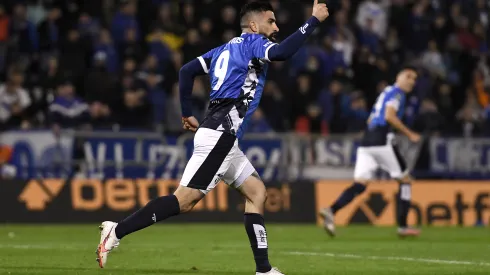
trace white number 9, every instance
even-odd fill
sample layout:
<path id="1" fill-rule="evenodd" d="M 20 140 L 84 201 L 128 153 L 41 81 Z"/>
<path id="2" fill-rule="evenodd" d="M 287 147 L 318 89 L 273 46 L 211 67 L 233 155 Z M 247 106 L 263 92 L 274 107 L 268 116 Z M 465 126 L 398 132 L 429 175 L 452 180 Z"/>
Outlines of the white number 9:
<path id="1" fill-rule="evenodd" d="M 228 65 L 230 54 L 229 50 L 224 50 L 220 55 L 217 60 L 214 70 L 214 75 L 217 79 L 218 77 L 218 82 L 216 84 L 213 88 L 213 90 L 218 90 L 222 85 L 224 81 L 227 74 Z"/>

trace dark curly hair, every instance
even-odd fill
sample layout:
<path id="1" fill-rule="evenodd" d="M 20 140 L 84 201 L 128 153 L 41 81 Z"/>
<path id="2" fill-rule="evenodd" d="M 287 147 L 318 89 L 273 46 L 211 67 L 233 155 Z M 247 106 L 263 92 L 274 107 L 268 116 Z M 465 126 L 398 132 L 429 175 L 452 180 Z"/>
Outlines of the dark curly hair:
<path id="1" fill-rule="evenodd" d="M 242 28 L 248 26 L 246 26 L 247 22 L 244 22 L 245 18 L 251 13 L 256 12 L 273 11 L 273 7 L 272 6 L 269 2 L 265 1 L 253 1 L 248 3 L 243 6 L 240 12 L 240 20 Z"/>

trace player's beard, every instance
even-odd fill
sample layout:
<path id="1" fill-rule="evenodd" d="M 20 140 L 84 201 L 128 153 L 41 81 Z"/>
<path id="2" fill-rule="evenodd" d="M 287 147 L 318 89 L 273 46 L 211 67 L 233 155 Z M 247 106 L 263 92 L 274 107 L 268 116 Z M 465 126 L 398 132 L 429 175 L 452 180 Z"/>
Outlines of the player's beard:
<path id="1" fill-rule="evenodd" d="M 275 42 L 276 42 L 277 37 L 276 39 L 277 33 L 273 32 L 274 33 L 271 33 L 268 37 L 269 40 Z"/>

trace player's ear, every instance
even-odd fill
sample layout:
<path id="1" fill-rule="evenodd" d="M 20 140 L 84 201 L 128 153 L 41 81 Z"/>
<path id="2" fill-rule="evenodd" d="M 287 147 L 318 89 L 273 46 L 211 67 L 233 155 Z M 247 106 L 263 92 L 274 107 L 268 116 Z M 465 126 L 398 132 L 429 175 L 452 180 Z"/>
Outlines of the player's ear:
<path id="1" fill-rule="evenodd" d="M 258 25 L 256 21 L 250 21 L 249 24 L 250 28 L 254 33 L 258 33 L 258 29 L 259 29 Z"/>

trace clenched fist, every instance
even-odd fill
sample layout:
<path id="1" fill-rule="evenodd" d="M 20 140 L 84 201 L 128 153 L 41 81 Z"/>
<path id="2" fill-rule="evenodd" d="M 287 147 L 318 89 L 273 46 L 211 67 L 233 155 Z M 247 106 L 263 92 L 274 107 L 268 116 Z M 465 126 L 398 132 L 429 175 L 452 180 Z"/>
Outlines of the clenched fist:
<path id="1" fill-rule="evenodd" d="M 190 116 L 192 117 L 184 117 L 182 118 L 183 128 L 187 130 L 189 130 L 195 132 L 199 126 L 199 124 L 197 120 L 194 116 Z"/>
<path id="2" fill-rule="evenodd" d="M 329 17 L 329 12 L 327 7 L 325 3 L 318 3 L 318 0 L 315 0 L 314 2 L 312 15 L 316 17 L 321 23 Z"/>

